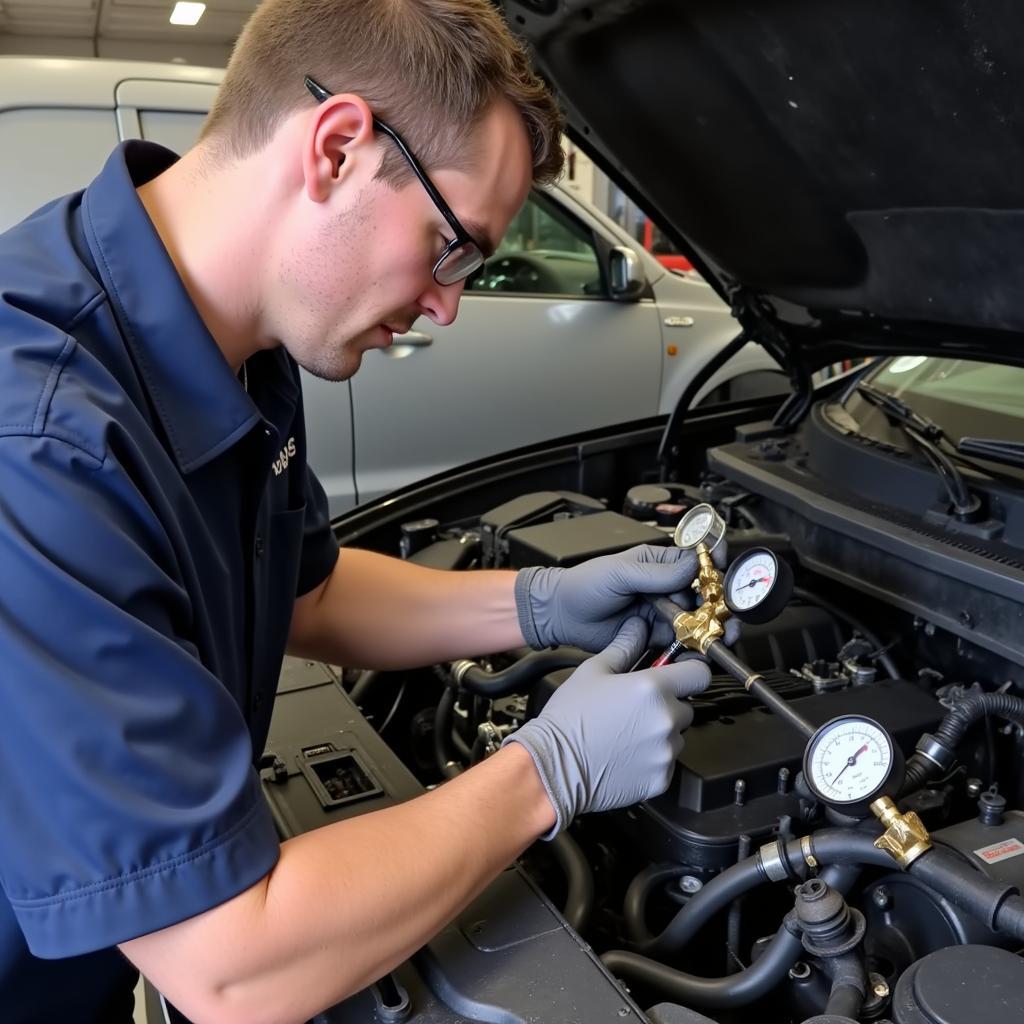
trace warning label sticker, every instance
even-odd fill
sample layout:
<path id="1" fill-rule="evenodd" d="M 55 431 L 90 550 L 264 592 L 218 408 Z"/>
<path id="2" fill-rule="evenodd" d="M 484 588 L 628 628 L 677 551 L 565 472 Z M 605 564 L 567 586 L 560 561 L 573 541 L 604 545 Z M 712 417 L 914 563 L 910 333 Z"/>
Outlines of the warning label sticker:
<path id="1" fill-rule="evenodd" d="M 973 853 L 987 863 L 992 864 L 1024 854 L 1024 843 L 1015 838 L 1010 838 L 973 851 Z"/>

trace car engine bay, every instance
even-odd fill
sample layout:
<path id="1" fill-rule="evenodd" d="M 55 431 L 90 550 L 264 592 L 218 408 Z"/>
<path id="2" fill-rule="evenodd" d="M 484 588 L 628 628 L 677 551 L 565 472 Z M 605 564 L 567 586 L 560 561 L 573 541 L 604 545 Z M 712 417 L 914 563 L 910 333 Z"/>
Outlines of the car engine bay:
<path id="1" fill-rule="evenodd" d="M 642 479 L 625 487 L 620 500 L 562 489 L 526 491 L 472 516 L 408 518 L 390 533 L 391 554 L 453 571 L 570 564 L 642 543 L 714 548 L 720 531 L 731 568 L 708 582 L 691 608 L 658 608 L 681 625 L 722 597 L 743 622 L 736 642 L 710 641 L 714 673 L 710 687 L 693 700 L 695 714 L 671 786 L 661 797 L 621 811 L 585 816 L 552 842 L 534 844 L 516 869 L 563 915 L 576 954 L 588 956 L 611 993 L 607 1020 L 636 1016 L 663 1024 L 890 1021 L 894 1024 L 988 1024 L 1024 1014 L 1024 961 L 1014 954 L 1024 943 L 1024 814 L 1022 808 L 1024 701 L 1018 694 L 1024 656 L 1017 643 L 1024 572 L 1013 531 L 1015 494 L 1003 493 L 988 508 L 1007 528 L 942 522 L 940 506 L 918 515 L 852 496 L 860 477 L 878 482 L 893 456 L 883 451 L 835 452 L 843 437 L 820 418 L 821 403 L 797 431 L 780 432 L 767 423 L 740 426 L 731 442 L 713 445 L 693 482 Z M 347 670 L 335 679 L 351 703 L 350 725 L 360 713 L 416 782 L 401 798 L 451 779 L 496 751 L 505 737 L 538 711 L 587 654 L 574 648 L 516 651 L 398 674 Z M 288 818 L 273 790 L 302 773 L 335 806 L 370 809 L 386 785 L 371 756 L 333 744 L 284 746 L 273 728 L 262 775 L 269 800 Z M 412 978 L 396 975 L 398 1016 L 377 1014 L 379 1020 L 599 1020 L 596 1011 L 517 1011 L 508 1003 L 447 999 L 459 1017 L 430 1016 Z M 525 978 L 506 966 L 526 989 L 572 985 L 576 972 L 566 961 Z M 457 989 L 427 952 L 435 995 Z M 935 480 L 910 481 L 931 496 Z M 283 835 L 307 825 L 282 823 Z"/>

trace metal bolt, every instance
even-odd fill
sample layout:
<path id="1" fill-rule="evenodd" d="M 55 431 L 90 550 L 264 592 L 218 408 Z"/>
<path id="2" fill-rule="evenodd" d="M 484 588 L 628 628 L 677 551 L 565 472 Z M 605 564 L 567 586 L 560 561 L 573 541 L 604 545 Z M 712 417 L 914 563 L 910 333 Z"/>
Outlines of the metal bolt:
<path id="1" fill-rule="evenodd" d="M 790 774 L 790 769 L 786 767 L 783 767 L 779 769 L 777 780 L 777 792 L 780 794 L 784 794 L 788 792 Z"/>
<path id="2" fill-rule="evenodd" d="M 924 632 L 926 636 L 931 637 L 935 635 L 936 629 L 934 623 L 926 622 L 924 626 Z"/>
<path id="3" fill-rule="evenodd" d="M 621 1007 L 618 1011 L 618 1017 L 624 1017 L 629 1016 L 631 1011 L 626 1007 Z"/>
<path id="4" fill-rule="evenodd" d="M 963 627 L 967 628 L 973 628 L 973 618 L 969 611 L 963 609 L 958 616 L 958 620 Z"/>
<path id="5" fill-rule="evenodd" d="M 883 999 L 888 997 L 890 993 L 890 987 L 884 979 L 879 979 L 874 981 L 872 989 L 874 995 L 880 999 Z"/>
<path id="6" fill-rule="evenodd" d="M 737 806 L 743 806 L 745 802 L 746 784 L 743 779 L 737 779 L 734 786 L 734 804 Z"/>
<path id="7" fill-rule="evenodd" d="M 688 895 L 692 895 L 700 891 L 703 887 L 703 882 L 697 877 L 690 875 L 683 875 L 679 881 L 679 886 L 682 891 Z"/>
<path id="8" fill-rule="evenodd" d="M 872 892 L 872 899 L 875 905 L 880 909 L 887 909 L 891 902 L 891 896 L 887 886 L 879 886 Z"/>
<path id="9" fill-rule="evenodd" d="M 972 777 L 966 780 L 966 791 L 968 796 L 975 799 L 979 797 L 983 789 L 984 785 L 982 780 L 976 777 Z"/>

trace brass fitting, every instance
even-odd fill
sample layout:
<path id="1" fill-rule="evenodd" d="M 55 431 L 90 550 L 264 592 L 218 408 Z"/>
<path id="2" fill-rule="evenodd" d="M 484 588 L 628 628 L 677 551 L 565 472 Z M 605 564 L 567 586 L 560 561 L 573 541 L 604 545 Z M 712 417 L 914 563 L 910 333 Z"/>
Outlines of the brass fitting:
<path id="1" fill-rule="evenodd" d="M 706 655 L 712 642 L 724 636 L 724 622 L 731 614 L 724 600 L 724 577 L 714 564 L 710 552 L 704 543 L 699 543 L 695 550 L 698 558 L 699 570 L 692 587 L 701 595 L 702 605 L 693 611 L 683 611 L 673 620 L 672 625 L 676 639 L 690 649 Z"/>
<path id="2" fill-rule="evenodd" d="M 875 847 L 888 852 L 905 869 L 932 846 L 929 834 L 918 816 L 913 812 L 901 814 L 891 798 L 884 796 L 877 799 L 870 805 L 870 809 L 886 828 L 886 832 L 873 842 Z"/>

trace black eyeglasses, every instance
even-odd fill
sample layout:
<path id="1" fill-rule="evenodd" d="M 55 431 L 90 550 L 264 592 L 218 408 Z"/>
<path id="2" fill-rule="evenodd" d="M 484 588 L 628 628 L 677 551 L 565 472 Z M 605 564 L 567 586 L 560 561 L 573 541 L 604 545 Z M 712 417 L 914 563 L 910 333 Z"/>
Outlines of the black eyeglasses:
<path id="1" fill-rule="evenodd" d="M 447 244 L 433 268 L 433 278 L 439 285 L 446 286 L 454 284 L 468 277 L 481 267 L 485 258 L 481 247 L 459 221 L 399 134 L 382 120 L 373 116 L 373 127 L 388 136 L 396 145 L 423 186 L 431 200 L 453 231 L 455 237 Z M 317 101 L 322 103 L 333 95 L 308 75 L 304 79 L 305 86 Z"/>

